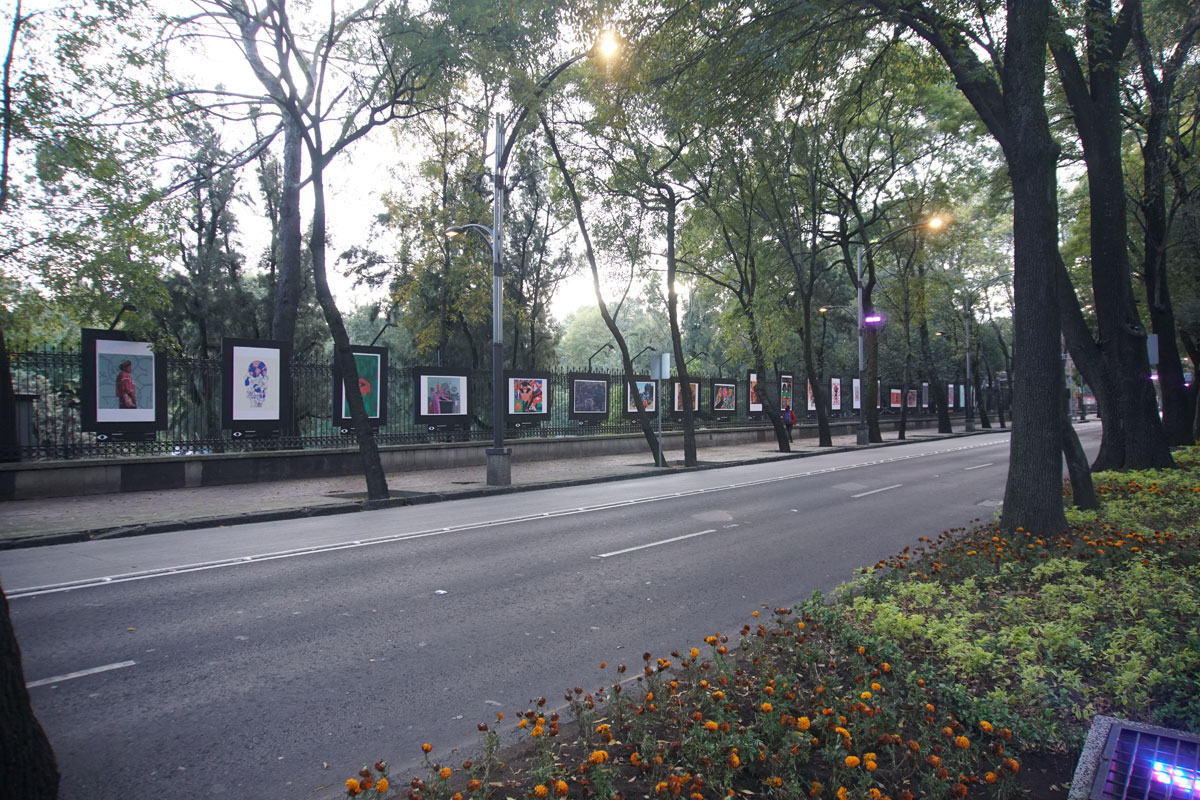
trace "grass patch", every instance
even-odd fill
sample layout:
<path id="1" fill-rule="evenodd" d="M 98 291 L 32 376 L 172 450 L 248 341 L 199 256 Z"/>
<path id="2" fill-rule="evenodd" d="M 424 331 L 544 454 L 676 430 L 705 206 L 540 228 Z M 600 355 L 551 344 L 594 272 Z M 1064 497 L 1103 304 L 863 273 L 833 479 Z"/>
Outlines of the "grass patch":
<path id="1" fill-rule="evenodd" d="M 1197 526 L 1200 519 L 1200 447 L 1177 453 L 1178 471 L 1096 475 L 1102 509 L 1085 515 L 1071 511 L 1071 529 L 1061 536 L 1009 535 L 989 526 L 943 532 L 869 568 L 828 597 L 817 595 L 794 608 L 762 609 L 735 635 L 713 633 L 702 647 L 660 656 L 646 652 L 639 664 L 602 666 L 606 686 L 594 692 L 567 691 L 560 714 L 542 697 L 518 714 L 520 742 L 502 752 L 498 735 L 482 722 L 478 757 L 452 768 L 426 759 L 427 773 L 398 786 L 386 784 L 387 764 L 379 763 L 347 782 L 347 793 L 362 797 L 395 796 L 432 800 L 579 798 L 827 798 L 864 800 L 1067 795 L 1064 787 L 1093 716 L 1100 713 L 1195 731 L 1200 730 L 1200 592 Z"/>

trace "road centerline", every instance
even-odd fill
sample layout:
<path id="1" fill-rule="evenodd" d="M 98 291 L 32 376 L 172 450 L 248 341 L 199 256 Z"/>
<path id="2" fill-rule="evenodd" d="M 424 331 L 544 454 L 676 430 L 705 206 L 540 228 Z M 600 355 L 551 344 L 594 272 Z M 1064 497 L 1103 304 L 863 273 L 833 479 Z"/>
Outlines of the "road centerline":
<path id="1" fill-rule="evenodd" d="M 963 471 L 970 471 L 986 467 L 993 466 L 995 462 L 989 462 L 964 468 Z"/>
<path id="2" fill-rule="evenodd" d="M 851 495 L 851 498 L 856 499 L 902 487 L 904 484 L 897 484 L 889 486 L 863 492 L 857 494 Z"/>
<path id="3" fill-rule="evenodd" d="M 118 669 L 130 667 L 135 665 L 136 661 L 124 661 L 69 673 L 62 675 L 33 681 L 26 684 L 27 689 L 53 684 L 61 683 L 70 680 L 84 677 Z"/>
<path id="4" fill-rule="evenodd" d="M 600 559 L 607 558 L 649 548 L 668 544 L 717 532 L 717 529 L 709 529 L 701 531 L 644 544 L 602 554 L 592 557 Z"/>

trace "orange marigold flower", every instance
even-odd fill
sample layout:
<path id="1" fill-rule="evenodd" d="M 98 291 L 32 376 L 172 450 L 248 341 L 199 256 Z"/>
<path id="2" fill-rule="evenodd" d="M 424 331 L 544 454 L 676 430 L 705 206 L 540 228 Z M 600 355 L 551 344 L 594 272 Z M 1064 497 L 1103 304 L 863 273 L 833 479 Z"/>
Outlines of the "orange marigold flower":
<path id="1" fill-rule="evenodd" d="M 1016 759 L 1009 758 L 1004 760 L 1004 764 L 1009 770 L 1015 774 L 1019 771 L 1020 765 Z"/>
<path id="2" fill-rule="evenodd" d="M 761 706 L 761 710 L 765 713 L 770 713 L 774 710 L 772 704 L 768 702 L 764 702 Z"/>
<path id="3" fill-rule="evenodd" d="M 596 750 L 589 755 L 588 760 L 589 764 L 598 765 L 604 763 L 608 760 L 609 756 L 606 750 Z"/>
<path id="4" fill-rule="evenodd" d="M 991 723 L 986 721 L 981 721 L 979 724 L 981 730 L 985 733 L 993 733 L 993 727 Z"/>
<path id="5" fill-rule="evenodd" d="M 669 787 L 668 783 L 664 781 L 661 781 L 656 784 L 655 789 L 655 794 L 664 794 L 668 791 Z"/>
<path id="6" fill-rule="evenodd" d="M 877 682 L 873 682 L 870 687 L 874 691 L 878 692 L 882 689 L 882 685 Z"/>
<path id="7" fill-rule="evenodd" d="M 431 752 L 432 748 L 432 745 L 428 743 L 424 743 L 421 747 L 422 751 L 427 754 Z"/>
<path id="8" fill-rule="evenodd" d="M 346 793 L 351 796 L 357 796 L 361 791 L 360 784 L 358 780 L 354 778 L 346 779 L 345 785 L 346 787 Z"/>
<path id="9" fill-rule="evenodd" d="M 804 731 L 808 730 L 811 725 L 811 721 L 807 716 L 798 718 L 796 722 L 796 726 L 799 730 Z"/>
<path id="10" fill-rule="evenodd" d="M 856 756 L 850 755 L 845 758 L 844 762 L 847 767 L 852 768 L 857 767 L 861 763 L 860 759 Z"/>
<path id="11" fill-rule="evenodd" d="M 451 777 L 452 771 L 450 767 L 442 767 L 440 771 L 439 770 L 439 775 L 443 780 L 447 780 Z"/>
<path id="12" fill-rule="evenodd" d="M 860 700 L 867 700 L 872 697 L 872 693 L 869 691 L 863 691 L 860 695 Z"/>
<path id="13" fill-rule="evenodd" d="M 555 792 L 558 797 L 566 797 L 569 791 L 569 786 L 565 781 L 560 779 L 555 783 Z"/>
<path id="14" fill-rule="evenodd" d="M 727 758 L 727 762 L 730 767 L 735 769 L 739 767 L 741 763 L 740 758 L 737 752 L 731 752 Z"/>
<path id="15" fill-rule="evenodd" d="M 717 731 L 719 728 L 719 724 L 715 721 L 709 720 L 704 723 L 705 729 L 709 731 Z"/>
<path id="16" fill-rule="evenodd" d="M 544 784 L 539 784 L 534 787 L 533 792 L 534 796 L 539 799 L 547 797 L 549 790 Z"/>
<path id="17" fill-rule="evenodd" d="M 882 793 L 876 788 L 872 788 L 868 790 L 867 796 L 871 800 L 880 800 Z"/>
<path id="18" fill-rule="evenodd" d="M 868 760 L 865 764 L 865 768 L 869 771 L 875 771 L 877 768 L 877 763 L 873 760 Z"/>
<path id="19" fill-rule="evenodd" d="M 934 713 L 936 707 L 932 704 L 928 703 L 924 706 L 927 713 Z"/>
<path id="20" fill-rule="evenodd" d="M 544 732 L 544 729 L 542 725 L 535 725 L 531 731 L 531 736 L 535 738 L 542 736 Z"/>
<path id="21" fill-rule="evenodd" d="M 774 788 L 779 788 L 782 786 L 783 782 L 782 778 L 776 776 L 772 776 L 766 779 L 766 783 L 769 787 Z"/>
<path id="22" fill-rule="evenodd" d="M 481 787 L 481 781 L 477 779 L 472 779 L 468 782 L 467 787 L 468 791 L 474 792 L 479 790 Z"/>
<path id="23" fill-rule="evenodd" d="M 968 791 L 968 787 L 964 784 L 958 783 L 951 788 L 951 794 L 953 797 L 960 798 L 965 797 Z"/>
<path id="24" fill-rule="evenodd" d="M 960 749 L 968 749 L 970 745 L 969 739 L 965 736 L 959 736 L 954 739 L 955 745 Z"/>
<path id="25" fill-rule="evenodd" d="M 995 783 L 999 779 L 995 772 L 987 771 L 984 776 L 985 783 L 991 784 Z"/>
<path id="26" fill-rule="evenodd" d="M 384 794 L 388 791 L 389 785 L 388 779 L 385 777 L 379 779 L 378 783 L 376 785 L 376 791 L 380 794 Z"/>
<path id="27" fill-rule="evenodd" d="M 698 658 L 700 654 L 699 650 L 693 647 L 689 651 L 689 655 L 692 660 L 694 660 Z"/>
<path id="28" fill-rule="evenodd" d="M 844 787 L 839 787 L 837 791 L 837 796 L 838 800 L 847 800 L 848 796 L 848 790 Z"/>
<path id="29" fill-rule="evenodd" d="M 641 758 L 640 753 L 635 751 L 630 756 L 630 763 L 635 766 L 639 766 L 642 762 Z"/>
<path id="30" fill-rule="evenodd" d="M 942 735 L 948 738 L 952 738 L 954 736 L 954 732 L 952 728 L 948 726 L 942 728 L 941 731 Z"/>
<path id="31" fill-rule="evenodd" d="M 814 798 L 820 795 L 823 788 L 821 783 L 817 781 L 812 781 L 810 788 L 808 792 L 809 796 Z"/>

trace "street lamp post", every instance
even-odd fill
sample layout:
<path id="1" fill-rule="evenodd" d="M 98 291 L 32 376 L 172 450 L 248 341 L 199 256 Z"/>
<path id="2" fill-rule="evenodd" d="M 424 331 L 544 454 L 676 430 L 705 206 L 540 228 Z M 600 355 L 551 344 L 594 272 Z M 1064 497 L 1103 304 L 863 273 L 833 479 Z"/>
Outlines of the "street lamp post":
<path id="1" fill-rule="evenodd" d="M 503 287 L 502 274 L 503 230 L 505 205 L 504 173 L 511 149 L 516 140 L 520 127 L 530 112 L 527 103 L 514 116 L 512 136 L 507 136 L 504 115 L 495 115 L 495 137 L 493 179 L 493 226 L 489 228 L 483 225 L 471 224 L 448 228 L 445 235 L 452 237 L 471 228 L 484 236 L 491 246 L 493 271 L 492 308 L 493 314 L 493 446 L 487 450 L 487 485 L 511 485 L 511 448 L 504 447 L 503 341 Z M 607 58 L 615 54 L 618 45 L 613 37 L 604 34 L 590 49 L 563 62 L 548 73 L 536 84 L 531 101 L 537 99 L 568 67 L 596 52 Z"/>
<path id="2" fill-rule="evenodd" d="M 862 275 L 864 254 L 868 255 L 875 249 L 910 231 L 926 228 L 937 231 L 946 223 L 940 217 L 935 216 L 925 221 L 904 226 L 889 232 L 875 242 L 866 244 L 860 243 L 857 248 L 856 289 L 857 293 L 858 342 L 858 358 L 860 397 L 858 423 L 856 427 L 856 441 L 859 446 L 869 444 L 869 431 L 866 415 L 866 373 L 864 353 L 864 341 L 867 324 L 878 324 L 882 320 L 878 315 L 864 316 L 863 286 Z M 865 243 L 865 236 L 860 230 L 860 237 Z"/>
<path id="3" fill-rule="evenodd" d="M 588 372 L 590 373 L 592 369 L 592 361 L 596 355 L 606 349 L 611 350 L 613 346 L 611 343 L 606 343 L 595 351 L 588 359 Z"/>

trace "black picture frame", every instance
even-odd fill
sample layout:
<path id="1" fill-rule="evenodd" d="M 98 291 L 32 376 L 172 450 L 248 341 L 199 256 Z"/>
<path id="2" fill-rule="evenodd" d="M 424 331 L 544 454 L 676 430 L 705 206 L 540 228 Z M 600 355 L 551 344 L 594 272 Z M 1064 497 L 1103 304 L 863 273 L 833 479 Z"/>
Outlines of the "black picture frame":
<path id="1" fill-rule="evenodd" d="M 279 437 L 292 420 L 291 344 L 283 341 L 226 337 L 222 340 L 221 361 L 222 389 L 222 428 L 231 431 L 233 438 Z"/>
<path id="2" fill-rule="evenodd" d="M 638 415 L 635 404 L 631 403 L 632 397 L 631 390 L 634 385 L 643 387 L 648 385 L 654 388 L 655 406 L 646 408 L 646 413 L 658 416 L 658 382 L 654 380 L 648 375 L 638 375 L 633 377 L 632 381 L 628 380 L 624 382 L 625 388 L 623 399 L 623 416 L 627 419 L 636 419 Z"/>
<path id="3" fill-rule="evenodd" d="M 81 430 L 98 434 L 99 439 L 154 439 L 157 431 L 167 429 L 167 371 L 166 356 L 155 352 L 152 343 L 133 339 L 126 332 L 81 328 L 81 390 L 80 404 Z M 132 392 L 127 388 L 122 396 L 121 385 L 132 385 Z M 120 381 L 118 373 L 125 373 L 129 378 Z M 150 392 L 145 389 L 145 382 L 151 382 Z M 153 403 L 150 407 L 145 406 L 147 398 Z"/>
<path id="4" fill-rule="evenodd" d="M 682 400 L 680 388 L 682 383 L 678 378 L 672 378 L 670 382 L 669 394 L 672 404 L 672 413 L 677 417 L 682 417 L 684 412 L 682 406 Z M 692 386 L 693 396 L 692 402 L 693 414 L 700 414 L 702 406 L 700 402 L 701 388 L 701 380 L 691 380 L 690 377 L 688 383 Z"/>
<path id="5" fill-rule="evenodd" d="M 568 373 L 568 419 L 594 424 L 599 424 L 607 420 L 611 405 L 611 381 L 609 375 L 601 373 Z"/>
<path id="6" fill-rule="evenodd" d="M 417 424 L 437 428 L 459 427 L 470 428 L 469 372 L 461 369 L 440 367 L 418 367 L 413 370 L 414 419 Z M 435 396 L 442 384 L 448 385 L 444 391 L 448 396 L 444 398 Z M 438 403 L 442 411 L 430 412 L 431 403 Z"/>
<path id="7" fill-rule="evenodd" d="M 792 411 L 796 412 L 795 403 L 795 397 L 796 391 L 794 377 L 792 374 L 784 373 L 778 376 L 778 406 L 780 411 L 782 411 L 786 402 L 790 406 Z M 785 388 L 787 389 L 786 395 Z"/>
<path id="8" fill-rule="evenodd" d="M 755 371 L 747 371 L 747 377 L 748 395 L 747 412 L 749 419 L 757 419 L 761 417 L 763 413 L 763 405 L 761 398 L 758 394 L 759 377 Z"/>
<path id="9" fill-rule="evenodd" d="M 710 411 L 718 420 L 727 421 L 736 415 L 738 409 L 737 380 L 730 378 L 713 378 L 710 383 Z"/>
<path id="10" fill-rule="evenodd" d="M 359 376 L 360 392 L 365 380 L 369 391 L 364 393 L 364 403 L 367 407 L 368 420 L 373 429 L 387 424 L 389 397 L 389 352 L 386 347 L 351 345 L 351 351 L 356 361 L 356 368 L 361 364 L 368 366 L 368 371 L 360 370 Z M 335 358 L 333 365 L 332 414 L 333 424 L 345 434 L 352 433 L 353 422 L 348 412 L 342 371 Z"/>
<path id="11" fill-rule="evenodd" d="M 505 417 L 508 425 L 513 428 L 550 421 L 551 416 L 551 373 L 546 371 L 526 370 L 506 370 L 504 374 L 505 406 Z M 531 393 L 533 397 L 540 398 L 539 410 L 534 411 L 528 410 L 530 401 L 526 399 Z"/>

